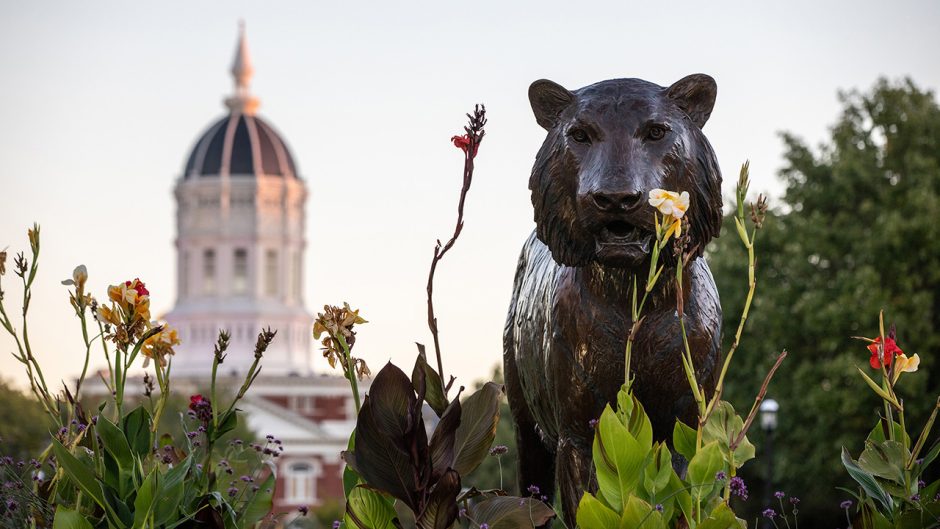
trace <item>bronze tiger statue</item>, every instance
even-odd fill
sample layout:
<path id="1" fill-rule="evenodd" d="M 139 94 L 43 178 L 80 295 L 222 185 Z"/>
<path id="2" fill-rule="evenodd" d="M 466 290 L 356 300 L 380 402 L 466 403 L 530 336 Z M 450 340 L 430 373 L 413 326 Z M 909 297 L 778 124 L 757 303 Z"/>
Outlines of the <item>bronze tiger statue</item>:
<path id="1" fill-rule="evenodd" d="M 650 250 L 655 243 L 654 208 L 648 204 L 649 191 L 658 188 L 691 193 L 688 217 L 689 247 L 697 250 L 684 271 L 683 291 L 687 331 L 698 379 L 709 395 L 713 391 L 720 357 L 721 308 L 716 286 L 701 251 L 719 233 L 722 217 L 721 176 L 716 157 L 702 130 L 712 110 L 718 88 L 710 76 L 695 73 L 666 88 L 640 79 L 607 80 L 573 91 L 547 80 L 534 81 L 528 92 L 537 123 L 548 131 L 529 179 L 536 229 L 523 246 L 504 334 L 504 367 L 508 400 L 516 422 L 521 491 L 534 484 L 552 502 L 557 482 L 565 522 L 574 529 L 576 508 L 584 490 L 595 490 L 591 452 L 594 430 L 592 424 L 623 385 L 625 344 L 632 321 L 630 302 L 634 274 L 641 293 L 649 270 Z M 635 394 L 647 411 L 657 440 L 670 440 L 676 418 L 693 426 L 697 419 L 696 406 L 681 364 L 682 339 L 676 309 L 675 258 L 671 243 L 662 252 L 667 265 L 644 310 L 631 361 Z"/>

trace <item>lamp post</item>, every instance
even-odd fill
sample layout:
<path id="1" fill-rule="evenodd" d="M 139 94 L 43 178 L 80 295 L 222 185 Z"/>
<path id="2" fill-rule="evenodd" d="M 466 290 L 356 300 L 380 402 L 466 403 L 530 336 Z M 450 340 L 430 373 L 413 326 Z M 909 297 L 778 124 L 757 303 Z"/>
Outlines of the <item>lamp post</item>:
<path id="1" fill-rule="evenodd" d="M 773 507 L 774 478 L 773 465 L 774 454 L 773 449 L 774 434 L 778 424 L 778 419 L 779 403 L 773 399 L 767 398 L 759 406 L 761 427 L 766 435 L 767 465 L 767 470 L 765 480 L 765 500 L 768 507 Z M 770 519 L 765 520 L 764 526 L 769 529 L 775 527 Z"/>

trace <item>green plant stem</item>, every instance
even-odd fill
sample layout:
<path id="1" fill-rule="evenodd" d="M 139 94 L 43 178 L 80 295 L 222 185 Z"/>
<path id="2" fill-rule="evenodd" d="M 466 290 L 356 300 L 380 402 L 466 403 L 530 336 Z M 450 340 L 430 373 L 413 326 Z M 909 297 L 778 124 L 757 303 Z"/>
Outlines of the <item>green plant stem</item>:
<path id="1" fill-rule="evenodd" d="M 788 518 L 785 514 L 785 509 L 782 498 L 778 498 L 778 502 L 780 506 L 781 510 L 780 509 L 780 514 L 784 521 L 787 528 L 790 529 L 790 525 L 788 519 Z"/>
<path id="2" fill-rule="evenodd" d="M 123 387 L 122 377 L 121 348 L 119 345 L 115 350 L 114 359 L 114 366 L 115 370 L 114 375 L 114 385 L 113 389 L 115 397 L 115 403 L 117 415 L 116 420 L 119 420 L 122 415 Z"/>
<path id="3" fill-rule="evenodd" d="M 680 257 L 676 267 L 677 309 L 680 325 L 683 347 L 681 354 L 682 364 L 697 407 L 699 417 L 696 436 L 696 450 L 701 449 L 703 438 L 703 430 L 706 418 L 706 405 L 702 391 L 699 385 L 695 374 L 693 360 L 688 339 L 685 323 L 683 295 L 683 279 L 684 259 Z"/>
<path id="4" fill-rule="evenodd" d="M 898 412 L 898 414 L 901 430 L 901 435 L 902 437 L 901 442 L 907 452 L 910 450 L 909 437 L 906 431 L 905 416 L 903 406 Z"/>
<path id="5" fill-rule="evenodd" d="M 910 458 L 905 468 L 912 469 L 914 464 L 928 437 L 935 421 L 937 414 L 940 409 L 940 398 L 938 398 L 929 418 L 924 427 L 911 453 Z"/>
<path id="6" fill-rule="evenodd" d="M 14 358 L 25 366 L 27 373 L 27 377 L 30 383 L 30 389 L 42 406 L 44 411 L 49 414 L 57 425 L 61 426 L 60 418 L 52 409 L 47 399 L 47 395 L 43 394 L 36 382 L 33 372 L 32 365 L 27 358 L 26 354 L 19 336 L 12 324 L 6 312 L 2 299 L 0 299 L 0 323 L 11 336 L 14 340 L 19 354 L 15 353 L 11 353 Z"/>
<path id="7" fill-rule="evenodd" d="M 82 300 L 78 297 L 76 297 L 76 303 L 78 307 L 76 310 L 80 319 L 83 338 L 86 348 L 85 358 L 82 371 L 80 376 L 76 383 L 75 398 L 77 401 L 80 397 L 80 393 L 82 385 L 86 377 L 90 358 L 90 354 L 93 340 L 89 340 L 86 317 Z"/>
<path id="8" fill-rule="evenodd" d="M 118 410 L 118 421 L 122 417 L 121 412 L 123 405 L 123 400 L 126 383 L 127 375 L 135 360 L 146 340 L 160 332 L 163 327 L 154 327 L 141 336 L 130 353 L 125 353 L 125 360 L 121 366 L 118 356 L 118 352 L 115 353 L 115 366 L 120 370 L 116 373 L 117 381 L 115 390 L 117 394 L 116 399 Z M 159 363 L 159 359 L 154 359 L 155 362 Z M 130 321 L 126 324 L 130 327 Z"/>
<path id="9" fill-rule="evenodd" d="M 155 361 L 155 372 L 161 393 L 160 398 L 155 409 L 151 427 L 151 432 L 156 433 L 169 395 L 170 378 L 169 377 L 169 366 L 165 374 L 159 361 Z"/>
<path id="10" fill-rule="evenodd" d="M 894 422 L 892 408 L 890 403 L 884 400 L 883 404 L 885 408 L 886 418 L 888 422 L 888 426 L 889 440 L 895 441 Z"/>
<path id="11" fill-rule="evenodd" d="M 503 471 L 501 461 L 501 456 L 497 456 L 498 465 L 499 469 L 500 483 L 500 488 L 502 491 L 503 487 Z"/>
<path id="12" fill-rule="evenodd" d="M 105 334 L 105 330 L 103 325 L 97 317 L 95 319 L 99 328 L 100 335 L 102 338 L 101 342 L 104 355 L 108 366 L 110 387 L 109 389 L 113 390 L 114 384 L 114 370 L 111 361 L 109 351 L 107 344 L 107 340 L 104 339 Z"/>
<path id="13" fill-rule="evenodd" d="M 624 385 L 629 389 L 632 384 L 631 375 L 632 347 L 642 320 L 641 315 L 646 302 L 662 272 L 663 266 L 657 268 L 659 256 L 667 241 L 662 240 L 667 228 L 660 223 L 658 215 L 654 213 L 654 217 L 656 225 L 656 241 L 652 249 L 649 269 L 642 299 L 637 306 L 637 285 L 635 275 L 633 279 L 631 314 L 633 323 L 627 338 L 625 350 L 625 364 L 624 368 L 625 380 Z"/>
<path id="14" fill-rule="evenodd" d="M 259 367 L 261 356 L 256 356 L 247 373 L 244 381 L 238 392 L 223 415 L 227 416 L 231 412 L 238 401 L 242 399 L 258 375 L 260 371 Z"/>
<path id="15" fill-rule="evenodd" d="M 704 419 L 704 401 L 697 382 L 689 348 L 687 335 L 685 327 L 684 317 L 680 317 L 680 327 L 683 340 L 684 350 L 681 354 L 682 361 L 684 370 L 698 408 L 700 418 Z"/>
<path id="16" fill-rule="evenodd" d="M 636 301 L 636 284 L 634 280 L 634 288 L 632 316 L 633 322 L 627 341 L 625 352 L 625 384 L 628 388 L 632 385 L 632 381 L 630 377 L 631 369 L 632 349 L 639 329 L 643 319 L 640 317 L 655 280 L 653 284 L 648 281 L 641 301 L 637 307 Z"/>
<path id="17" fill-rule="evenodd" d="M 22 326 L 22 335 L 23 347 L 25 351 L 26 358 L 32 365 L 39 382 L 38 386 L 43 394 L 48 400 L 50 394 L 40 365 L 33 355 L 29 341 L 28 328 L 28 320 L 27 315 L 32 295 L 31 288 L 34 279 L 38 268 L 37 260 L 39 255 L 38 243 L 34 249 L 33 256 L 28 279 L 23 277 L 23 287 Z M 58 418 L 58 413 L 53 412 L 55 417 Z M 52 408 L 50 401 L 50 408 Z"/>
<path id="18" fill-rule="evenodd" d="M 210 385 L 210 402 L 213 427 L 218 428 L 218 420 L 216 396 L 216 392 L 217 370 L 219 362 L 218 356 L 214 356 L 211 374 Z"/>
<path id="19" fill-rule="evenodd" d="M 754 247 L 756 236 L 756 228 L 749 237 L 743 227 L 744 217 L 735 218 L 736 224 L 743 229 L 738 230 L 739 236 L 747 250 L 748 260 L 748 291 L 733 341 L 726 356 L 717 382 L 715 391 L 708 405 L 706 412 L 706 420 L 720 400 L 724 387 L 724 381 L 732 359 L 739 345 L 756 289 L 756 263 Z"/>
<path id="20" fill-rule="evenodd" d="M 352 363 L 352 358 L 350 349 L 345 339 L 342 335 L 337 335 L 337 339 L 343 349 L 346 375 L 349 381 L 354 400 L 356 413 L 358 415 L 361 405 L 357 379 L 354 372 L 354 367 Z"/>

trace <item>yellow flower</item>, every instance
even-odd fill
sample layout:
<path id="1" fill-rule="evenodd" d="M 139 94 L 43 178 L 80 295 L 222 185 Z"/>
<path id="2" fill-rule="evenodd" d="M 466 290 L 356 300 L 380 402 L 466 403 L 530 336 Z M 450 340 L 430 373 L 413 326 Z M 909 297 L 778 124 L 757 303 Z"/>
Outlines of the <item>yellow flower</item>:
<path id="1" fill-rule="evenodd" d="M 102 323 L 115 325 L 119 325 L 121 323 L 116 311 L 115 311 L 104 306 L 99 306 L 97 312 L 98 320 Z"/>
<path id="2" fill-rule="evenodd" d="M 161 367 L 167 366 L 166 356 L 175 354 L 173 347 L 181 343 L 178 334 L 177 330 L 172 328 L 165 324 L 160 331 L 146 339 L 141 347 L 141 353 L 145 355 L 148 359 L 152 358 L 158 361 Z M 152 326 L 159 326 L 158 322 L 152 322 Z"/>
<path id="3" fill-rule="evenodd" d="M 78 265 L 73 271 L 72 278 L 62 281 L 62 285 L 76 286 L 78 292 L 82 292 L 87 281 L 88 277 L 87 268 L 83 265 Z"/>
<path id="4" fill-rule="evenodd" d="M 920 361 L 919 355 L 915 353 L 913 356 L 909 357 L 903 354 L 897 356 L 894 360 L 895 363 L 894 368 L 894 378 L 893 382 L 897 382 L 902 372 L 915 372 L 918 370 Z"/>
<path id="5" fill-rule="evenodd" d="M 667 241 L 674 233 L 677 238 L 681 237 L 682 231 L 682 219 L 689 207 L 690 201 L 690 196 L 688 192 L 684 191 L 680 193 L 665 190 L 657 188 L 649 191 L 649 204 L 655 208 L 664 215 L 663 223 L 669 225 L 662 240 Z"/>
<path id="6" fill-rule="evenodd" d="M 353 327 L 359 324 L 367 323 L 367 321 L 359 315 L 359 309 L 353 310 L 348 303 L 344 303 L 343 307 L 325 305 L 323 313 L 318 314 L 313 327 L 313 337 L 319 340 L 321 335 L 326 334 L 321 343 L 323 354 L 333 369 L 339 363 L 347 375 L 352 371 L 352 367 L 356 367 L 360 377 L 370 374 L 368 368 L 361 359 L 353 359 L 354 366 L 347 365 L 344 351 L 340 343 L 340 339 L 344 340 L 348 348 L 352 349 L 355 342 L 355 334 Z"/>
<path id="7" fill-rule="evenodd" d="M 345 302 L 343 308 L 332 306 L 324 306 L 325 312 L 319 313 L 313 328 L 313 335 L 315 339 L 319 339 L 320 335 L 325 332 L 334 337 L 341 334 L 346 338 L 352 336 L 351 330 L 354 325 L 359 324 L 367 323 L 367 321 L 359 315 L 359 309 L 354 310 Z"/>
<path id="8" fill-rule="evenodd" d="M 108 295 L 111 300 L 120 303 L 124 303 L 132 305 L 137 301 L 137 291 L 129 285 L 125 283 L 120 283 L 122 284 L 109 286 L 108 291 Z"/>
<path id="9" fill-rule="evenodd" d="M 690 196 L 688 192 L 684 191 L 680 193 L 669 191 L 657 188 L 649 191 L 649 204 L 656 208 L 665 216 L 670 216 L 674 219 L 680 219 L 685 215 L 690 203 Z"/>
<path id="10" fill-rule="evenodd" d="M 137 304 L 134 307 L 134 314 L 135 318 L 139 318 L 149 322 L 151 314 L 149 308 L 150 310 L 150 305 L 149 296 L 141 296 L 138 300 Z"/>
<path id="11" fill-rule="evenodd" d="M 39 238 L 40 230 L 39 225 L 34 223 L 33 228 L 28 230 L 28 238 L 30 243 L 31 249 L 34 254 L 38 253 L 39 249 Z"/>

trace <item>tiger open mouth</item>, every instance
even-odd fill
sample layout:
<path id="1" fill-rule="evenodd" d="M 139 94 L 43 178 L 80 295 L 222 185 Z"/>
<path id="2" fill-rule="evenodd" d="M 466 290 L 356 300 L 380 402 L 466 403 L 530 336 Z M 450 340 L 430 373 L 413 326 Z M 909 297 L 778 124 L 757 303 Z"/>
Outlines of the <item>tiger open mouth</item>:
<path id="1" fill-rule="evenodd" d="M 653 234 L 645 229 L 622 220 L 615 220 L 603 224 L 595 235 L 597 257 L 601 260 L 622 264 L 636 264 L 638 260 L 645 258 L 650 252 Z"/>

